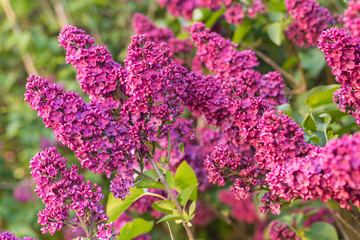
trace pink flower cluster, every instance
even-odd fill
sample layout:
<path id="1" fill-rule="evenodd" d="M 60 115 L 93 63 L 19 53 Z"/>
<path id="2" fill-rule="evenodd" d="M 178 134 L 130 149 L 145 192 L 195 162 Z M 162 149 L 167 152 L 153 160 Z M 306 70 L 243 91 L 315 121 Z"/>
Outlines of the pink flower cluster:
<path id="1" fill-rule="evenodd" d="M 111 189 L 115 196 L 123 198 L 129 193 L 129 187 L 133 186 L 132 173 L 131 167 L 134 163 L 135 159 L 135 152 L 139 147 L 139 141 L 136 129 L 127 123 L 128 119 L 122 119 L 116 120 L 111 113 L 109 109 L 114 107 L 105 105 L 108 103 L 94 101 L 87 103 L 76 93 L 72 91 L 67 92 L 55 84 L 50 84 L 45 78 L 31 75 L 28 80 L 25 96 L 25 101 L 29 103 L 31 108 L 39 112 L 38 116 L 42 117 L 47 128 L 51 128 L 55 132 L 57 139 L 74 151 L 82 166 L 97 173 L 105 173 L 109 179 L 111 175 L 116 169 L 118 173 L 112 181 Z"/>
<path id="2" fill-rule="evenodd" d="M 77 69 L 77 77 L 80 83 L 81 88 L 89 95 L 91 99 L 102 99 L 108 101 L 112 101 L 117 94 L 119 94 L 119 86 L 123 85 L 126 75 L 125 71 L 119 63 L 114 62 L 110 53 L 105 46 L 100 46 L 94 45 L 95 40 L 90 35 L 86 35 L 84 30 L 82 30 L 70 25 L 64 27 L 58 37 L 61 47 L 64 47 L 66 54 L 66 62 L 71 64 Z"/>
<path id="3" fill-rule="evenodd" d="M 269 188 L 271 192 L 266 193 L 261 201 L 265 204 L 259 209 L 263 212 L 270 210 L 275 214 L 279 214 L 281 203 L 299 197 L 305 199 L 320 199 L 324 201 L 332 198 L 340 203 L 341 207 L 348 207 L 348 197 L 353 195 L 352 202 L 357 205 L 358 196 L 352 190 L 353 185 L 341 185 L 349 186 L 342 191 L 334 189 L 337 185 L 331 184 L 330 179 L 336 175 L 335 166 L 329 168 L 321 163 L 321 158 L 326 156 L 326 151 L 335 143 L 330 143 L 323 149 L 314 146 L 305 142 L 304 133 L 298 124 L 286 115 L 270 106 L 263 97 L 254 91 L 254 81 L 256 74 L 252 69 L 244 69 L 237 73 L 224 75 L 223 72 L 217 72 L 216 66 L 209 63 L 209 68 L 216 73 L 217 78 L 213 85 L 214 91 L 193 91 L 194 99 L 203 98 L 202 94 L 209 94 L 207 109 L 218 108 L 216 104 L 212 105 L 213 95 L 218 99 L 222 99 L 223 103 L 222 107 L 228 109 L 222 121 L 221 128 L 226 132 L 229 138 L 234 142 L 239 139 L 251 145 L 255 151 L 255 156 L 247 156 L 240 152 L 235 151 L 227 145 L 218 145 L 205 161 L 205 166 L 209 173 L 209 181 L 223 186 L 227 181 L 232 183 L 231 190 L 238 199 L 250 197 L 250 193 L 261 188 Z M 215 59 L 220 52 L 215 50 L 206 52 L 207 42 L 202 39 L 197 41 L 201 47 L 199 47 L 200 54 L 204 53 Z M 200 87 L 203 80 L 209 78 L 198 75 L 197 78 L 192 78 L 194 86 L 199 82 Z M 194 36 L 204 35 L 208 37 L 208 30 L 203 32 L 193 31 Z M 217 46 L 213 43 L 209 43 L 210 47 Z M 205 114 L 213 115 L 211 111 Z M 233 66 L 230 63 L 228 70 Z M 202 107 L 195 110 L 206 109 Z"/>
<path id="4" fill-rule="evenodd" d="M 270 224 L 269 229 L 269 231 L 270 239 L 283 240 L 300 240 L 302 239 L 298 236 L 296 234 L 293 229 L 292 229 L 287 225 L 283 223 L 280 221 L 274 221 Z"/>
<path id="5" fill-rule="evenodd" d="M 350 31 L 353 36 L 360 37 L 360 14 L 359 16 L 360 8 L 360 1 L 358 0 L 351 0 L 346 4 L 348 4 L 348 8 L 345 10 L 343 19 L 344 23 L 344 27 L 350 30 Z"/>
<path id="6" fill-rule="evenodd" d="M 17 238 L 14 233 L 12 233 L 7 231 L 5 232 L 0 232 L 0 240 L 35 240 L 35 239 L 31 237 Z"/>
<path id="7" fill-rule="evenodd" d="M 348 34 L 347 30 L 334 27 L 323 32 L 320 37 L 318 47 L 325 55 L 325 59 L 330 67 L 332 68 L 332 74 L 336 76 L 336 81 L 342 84 L 339 90 L 334 93 L 334 102 L 338 104 L 340 111 L 349 113 L 353 115 L 357 124 L 360 125 L 360 86 L 359 82 L 360 76 L 359 72 L 360 68 L 360 63 L 359 59 L 360 53 L 360 38 Z"/>
<path id="8" fill-rule="evenodd" d="M 32 179 L 23 179 L 22 181 L 17 184 L 14 190 L 13 195 L 14 199 L 21 203 L 26 203 L 26 202 L 35 200 L 34 189 L 35 185 Z"/>
<path id="9" fill-rule="evenodd" d="M 243 4 L 235 3 L 230 6 L 228 6 L 224 14 L 225 19 L 228 23 L 237 25 L 241 24 L 243 20 L 246 15 L 250 18 L 254 18 L 256 17 L 258 13 L 265 13 L 266 11 L 266 6 L 264 5 L 262 0 L 253 0 L 249 5 Z"/>
<path id="10" fill-rule="evenodd" d="M 58 153 L 55 148 L 49 148 L 44 151 L 37 154 L 30 162 L 31 173 L 37 185 L 35 192 L 45 205 L 45 209 L 38 213 L 38 223 L 45 227 L 41 229 L 43 233 L 49 232 L 53 236 L 57 230 L 61 230 L 63 226 L 69 224 L 73 226 L 85 225 L 83 227 L 93 232 L 97 226 L 98 229 L 96 236 L 100 239 L 109 239 L 113 236 L 112 229 L 113 223 L 105 223 L 108 219 L 103 207 L 99 202 L 103 197 L 102 190 L 96 183 L 92 184 L 89 180 L 85 182 L 83 176 L 78 173 L 79 168 L 74 164 L 70 167 L 67 166 L 67 160 Z M 75 220 L 70 220 L 69 210 L 75 211 L 76 215 Z"/>
<path id="11" fill-rule="evenodd" d="M 188 38 L 183 40 L 175 38 L 174 34 L 171 29 L 167 28 L 162 28 L 158 27 L 153 23 L 145 16 L 139 13 L 135 13 L 132 20 L 134 29 L 136 34 L 145 34 L 148 36 L 148 40 L 158 43 L 165 42 L 174 54 L 181 53 L 189 53 L 193 48 L 191 43 Z M 177 62 L 181 60 L 177 59 Z"/>
<path id="12" fill-rule="evenodd" d="M 182 16 L 185 20 L 189 20 L 188 21 L 192 19 L 193 11 L 193 10 L 199 6 L 197 0 L 158 0 L 159 5 L 162 7 L 167 9 L 172 16 L 177 17 Z"/>
<path id="13" fill-rule="evenodd" d="M 218 192 L 218 197 L 221 202 L 231 207 L 231 217 L 237 220 L 238 221 L 245 222 L 249 224 L 253 224 L 259 221 L 259 219 L 258 214 L 256 210 L 255 205 L 250 198 L 248 199 L 237 200 L 234 195 L 230 192 L 226 190 L 222 190 Z"/>
<path id="14" fill-rule="evenodd" d="M 335 24 L 335 20 L 328 9 L 320 6 L 316 0 L 285 0 L 285 4 L 287 9 L 289 13 L 295 21 L 290 24 L 289 28 L 285 32 L 286 36 L 296 44 L 301 47 L 311 47 L 316 45 L 320 35 L 322 31 L 326 30 L 330 26 Z"/>

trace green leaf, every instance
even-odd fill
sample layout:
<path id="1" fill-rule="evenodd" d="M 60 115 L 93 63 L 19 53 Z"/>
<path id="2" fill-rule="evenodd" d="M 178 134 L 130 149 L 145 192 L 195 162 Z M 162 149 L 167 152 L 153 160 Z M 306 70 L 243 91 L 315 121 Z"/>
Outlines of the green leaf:
<path id="1" fill-rule="evenodd" d="M 226 9 L 226 7 L 225 9 L 224 7 L 219 10 L 218 10 L 211 14 L 209 19 L 205 22 L 206 27 L 208 28 L 212 28 L 213 26 L 216 22 L 224 13 Z"/>
<path id="2" fill-rule="evenodd" d="M 292 116 L 292 112 L 291 105 L 287 103 L 280 105 L 277 107 L 277 109 L 282 111 L 282 112 L 290 117 Z"/>
<path id="3" fill-rule="evenodd" d="M 145 193 L 143 189 L 139 189 L 135 187 L 134 188 L 130 188 L 130 195 L 126 196 L 127 197 L 123 200 L 114 197 L 112 193 L 109 194 L 108 201 L 106 207 L 106 212 L 109 218 L 109 222 L 115 222 L 120 215 L 133 203 L 140 198 L 145 195 Z"/>
<path id="4" fill-rule="evenodd" d="M 248 20 L 244 20 L 244 22 L 242 24 L 238 25 L 235 31 L 234 32 L 232 40 L 235 44 L 238 44 L 245 36 L 251 29 L 252 27 L 251 22 Z"/>
<path id="5" fill-rule="evenodd" d="M 196 207 L 196 201 L 193 201 L 190 206 L 189 209 L 189 213 L 190 217 L 195 211 Z"/>
<path id="6" fill-rule="evenodd" d="M 320 86 L 316 87 L 309 91 L 305 104 L 312 108 L 314 108 L 318 107 L 322 105 L 328 104 L 333 102 L 333 93 L 337 90 L 339 89 L 340 85 L 338 84 L 332 84 L 334 85 Z"/>
<path id="7" fill-rule="evenodd" d="M 164 187 L 158 182 L 157 182 L 145 177 L 143 177 L 140 175 L 136 178 L 140 178 L 142 177 L 141 181 L 136 184 L 136 187 L 139 188 L 151 188 L 160 189 L 164 189 Z M 157 179 L 158 177 L 154 169 L 153 169 L 143 172 L 143 174 L 144 174 Z"/>
<path id="8" fill-rule="evenodd" d="M 126 224 L 122 227 L 120 231 L 120 235 L 116 238 L 119 240 L 129 240 L 133 239 L 138 236 L 149 232 L 152 230 L 154 223 L 153 221 L 147 221 L 141 218 L 137 218 L 133 220 L 133 221 Z"/>
<path id="9" fill-rule="evenodd" d="M 282 20 L 284 17 L 284 12 L 272 11 L 273 12 L 269 12 L 268 14 L 270 21 L 272 21 L 273 22 Z"/>
<path id="10" fill-rule="evenodd" d="M 170 214 L 168 215 L 167 215 L 162 218 L 158 221 L 156 222 L 158 223 L 166 221 L 173 221 L 178 220 L 182 220 L 184 219 L 180 216 L 175 214 Z"/>
<path id="11" fill-rule="evenodd" d="M 167 171 L 169 172 L 166 172 L 165 179 L 166 177 L 166 181 L 170 188 L 173 189 L 175 185 L 175 181 L 173 173 L 171 171 Z"/>
<path id="12" fill-rule="evenodd" d="M 333 225 L 330 224 L 326 222 L 314 222 L 310 227 L 310 229 L 305 231 L 305 239 L 310 240 L 320 240 L 318 239 L 325 240 L 339 240 L 337 232 Z"/>
<path id="13" fill-rule="evenodd" d="M 162 212 L 166 214 L 172 214 L 174 209 L 175 209 L 175 205 L 172 201 L 168 200 L 161 200 L 152 204 L 152 207 L 156 210 Z"/>
<path id="14" fill-rule="evenodd" d="M 198 184 L 196 184 L 191 186 L 181 191 L 178 197 L 179 200 L 181 205 L 185 207 L 187 203 L 188 199 L 189 201 L 190 196 L 194 195 L 193 193 L 196 193 L 195 195 L 195 199 L 194 198 L 193 196 L 192 200 L 195 200 L 196 200 L 197 194 L 197 188 Z"/>
<path id="15" fill-rule="evenodd" d="M 179 166 L 175 174 L 175 189 L 180 193 L 185 189 L 189 187 L 190 186 L 196 185 L 198 184 L 195 172 L 194 171 L 185 160 Z M 193 191 L 193 193 L 190 197 L 191 200 L 195 200 L 197 197 L 197 191 Z"/>
<path id="16" fill-rule="evenodd" d="M 194 9 L 193 14 L 192 20 L 193 19 L 195 21 L 202 21 L 206 19 L 212 12 L 212 11 L 206 8 L 196 8 L 198 9 Z"/>
<path id="17" fill-rule="evenodd" d="M 276 22 L 269 24 L 267 27 L 267 34 L 272 42 L 276 45 L 279 46 L 281 45 L 282 35 L 283 34 L 282 30 L 282 26 L 281 22 Z"/>
<path id="18" fill-rule="evenodd" d="M 179 148 L 181 153 L 184 153 L 184 143 L 182 142 L 179 143 Z"/>

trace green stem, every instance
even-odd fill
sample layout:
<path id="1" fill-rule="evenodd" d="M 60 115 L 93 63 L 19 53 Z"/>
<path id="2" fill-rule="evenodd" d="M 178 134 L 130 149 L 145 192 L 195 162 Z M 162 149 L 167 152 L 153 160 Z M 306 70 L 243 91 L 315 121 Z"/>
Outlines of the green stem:
<path id="1" fill-rule="evenodd" d="M 148 160 L 149 160 L 153 167 L 160 180 L 159 182 L 161 183 L 170 197 L 172 201 L 173 201 L 180 216 L 182 216 L 182 211 L 183 211 L 181 206 L 168 184 L 167 184 L 165 176 L 161 173 L 159 169 L 154 160 L 153 160 L 150 156 Z M 189 238 L 189 240 L 194 240 L 193 234 L 192 234 L 191 230 L 185 221 L 183 221 L 183 225 L 186 231 Z"/>
<path id="2" fill-rule="evenodd" d="M 149 179 L 156 182 L 159 182 L 159 179 L 157 178 L 155 178 L 151 176 L 147 175 L 142 172 L 139 171 L 135 169 L 133 169 L 134 172 L 141 176 Z"/>

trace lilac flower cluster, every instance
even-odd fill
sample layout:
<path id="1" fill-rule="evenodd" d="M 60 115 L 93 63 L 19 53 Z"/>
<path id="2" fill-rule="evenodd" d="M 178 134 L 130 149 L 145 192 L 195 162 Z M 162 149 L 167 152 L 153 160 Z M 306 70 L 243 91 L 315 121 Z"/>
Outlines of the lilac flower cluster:
<path id="1" fill-rule="evenodd" d="M 97 173 L 105 173 L 108 179 L 115 170 L 119 172 L 114 178 L 110 187 L 115 196 L 123 198 L 129 193 L 129 187 L 133 186 L 132 173 L 131 167 L 134 163 L 135 159 L 135 150 L 139 148 L 139 141 L 136 128 L 128 124 L 126 118 L 116 121 L 110 111 L 112 107 L 107 106 L 106 103 L 94 101 L 88 104 L 76 93 L 72 91 L 67 92 L 57 85 L 48 83 L 48 81 L 42 77 L 31 75 L 28 80 L 25 96 L 25 100 L 30 104 L 31 108 L 39 112 L 38 115 L 43 118 L 46 127 L 51 129 L 55 132 L 57 139 L 74 151 L 82 166 Z"/>
<path id="2" fill-rule="evenodd" d="M 254 18 L 256 17 L 258 13 L 262 13 L 266 12 L 266 6 L 263 4 L 262 0 L 253 0 L 249 5 L 243 4 L 235 3 L 230 6 L 228 6 L 224 14 L 225 19 L 228 23 L 237 25 L 241 24 L 243 20 L 246 15 L 250 18 Z"/>
<path id="3" fill-rule="evenodd" d="M 360 134 L 354 134 L 352 137 L 345 135 L 340 139 L 333 140 L 330 142 L 323 148 L 319 157 L 319 163 L 324 171 L 324 175 L 329 187 L 328 188 L 329 194 L 334 201 L 338 202 L 341 207 L 351 209 L 350 201 L 354 206 L 360 207 L 360 195 L 359 191 L 360 187 L 360 154 L 359 150 L 360 144 Z"/>
<path id="4" fill-rule="evenodd" d="M 65 26 L 58 37 L 61 47 L 64 47 L 66 54 L 66 62 L 71 64 L 77 69 L 77 77 L 80 83 L 81 88 L 89 95 L 91 99 L 103 99 L 107 101 L 112 101 L 115 95 L 120 92 L 119 86 L 123 85 L 125 80 L 126 74 L 121 65 L 113 60 L 111 54 L 106 48 L 106 46 L 101 46 L 93 45 L 95 41 L 90 35 L 86 35 L 84 30 L 78 29 L 73 26 Z"/>
<path id="5" fill-rule="evenodd" d="M 217 75 L 224 77 L 229 77 L 236 76 L 236 73 L 243 70 L 252 68 L 259 65 L 259 62 L 258 62 L 254 52 L 249 50 L 242 51 L 240 52 L 235 49 L 237 45 L 233 43 L 228 39 L 223 38 L 222 36 L 214 32 L 207 28 L 205 28 L 205 24 L 198 22 L 199 23 L 194 23 L 191 29 L 191 39 L 194 43 L 197 48 L 197 54 L 199 61 L 203 62 L 208 69 L 213 72 Z"/>
<path id="6" fill-rule="evenodd" d="M 174 54 L 181 53 L 189 53 L 193 48 L 191 43 L 188 38 L 183 40 L 175 38 L 174 34 L 171 29 L 167 28 L 162 28 L 158 27 L 153 23 L 145 16 L 139 13 L 135 13 L 132 20 L 134 29 L 136 34 L 145 34 L 148 36 L 148 40 L 158 43 L 165 42 Z M 178 63 L 181 59 L 176 59 Z"/>
<path id="7" fill-rule="evenodd" d="M 97 227 L 98 229 L 96 236 L 100 239 L 109 239 L 113 236 L 112 229 L 113 223 L 105 223 L 108 219 L 103 207 L 99 202 L 103 197 L 102 190 L 96 183 L 92 184 L 89 180 L 85 182 L 83 176 L 78 173 L 79 168 L 74 164 L 70 167 L 67 166 L 67 160 L 58 153 L 55 148 L 49 148 L 44 151 L 37 154 L 30 162 L 31 173 L 37 185 L 35 192 L 45 205 L 45 209 L 38 213 L 38 223 L 45 227 L 41 229 L 43 233 L 49 232 L 53 236 L 57 230 L 61 230 L 64 225 L 78 226 L 82 225 L 90 238 L 90 233 Z M 69 210 L 75 211 L 76 215 L 75 220 L 70 220 Z"/>
<path id="8" fill-rule="evenodd" d="M 158 44 L 148 41 L 146 35 L 134 35 L 131 42 L 127 59 L 125 59 L 125 68 L 129 74 L 126 80 L 126 94 L 130 96 L 121 108 L 122 114 L 127 115 L 132 123 L 140 129 L 141 140 L 146 140 L 151 141 L 163 136 L 162 134 L 170 130 L 171 126 L 165 123 L 174 121 L 184 112 L 183 99 L 185 98 L 187 85 L 184 79 L 188 72 L 185 68 L 175 63 L 172 60 L 173 55 L 165 43 Z"/>
<path id="9" fill-rule="evenodd" d="M 286 102 L 283 89 L 285 85 L 281 76 L 280 73 L 275 72 L 261 75 L 258 71 L 251 69 L 259 65 L 259 63 L 253 51 L 249 50 L 245 50 L 240 52 L 236 50 L 237 45 L 233 44 L 229 39 L 225 39 L 220 35 L 214 32 L 210 32 L 210 29 L 206 29 L 204 23 L 195 23 L 191 29 L 191 38 L 195 45 L 198 49 L 196 54 L 199 60 L 211 71 L 215 73 L 215 77 L 219 79 L 218 83 L 231 81 L 240 85 L 248 85 L 251 89 L 251 93 L 264 99 L 269 99 L 269 104 L 278 105 Z"/>
<path id="10" fill-rule="evenodd" d="M 257 65 L 256 57 L 245 70 L 243 65 L 233 71 L 222 71 L 231 68 L 242 60 L 238 57 L 234 64 L 224 55 L 218 54 L 227 46 L 231 46 L 231 42 L 223 39 L 218 35 L 210 33 L 200 24 L 194 24 L 192 31 L 193 39 L 198 46 L 199 56 L 205 56 L 213 61 L 224 58 L 228 63 L 228 68 L 205 63 L 210 70 L 215 72 L 216 76 L 212 88 L 215 90 L 203 92 L 209 95 L 206 107 L 198 108 L 193 101 L 191 107 L 198 111 L 209 109 L 214 111 L 205 114 L 206 118 L 214 117 L 213 113 L 217 112 L 217 105 L 211 102 L 214 96 L 223 102 L 222 106 L 226 111 L 221 121 L 213 121 L 217 123 L 221 122 L 220 126 L 226 133 L 231 142 L 240 144 L 244 142 L 250 144 L 255 150 L 255 155 L 246 156 L 243 152 L 234 151 L 227 145 L 218 145 L 205 161 L 205 166 L 209 172 L 209 181 L 223 186 L 227 180 L 232 183 L 231 190 L 238 199 L 248 198 L 251 192 L 277 184 L 275 179 L 273 183 L 269 178 L 264 178 L 266 174 L 273 173 L 276 180 L 280 172 L 273 172 L 274 169 L 282 168 L 294 158 L 305 156 L 311 149 L 311 145 L 306 143 L 302 129 L 289 117 L 280 111 L 276 111 L 269 103 L 282 103 L 286 101 L 282 89 L 284 85 L 278 73 L 268 73 L 265 77 L 251 68 Z M 273 213 L 279 214 L 280 203 L 278 198 L 267 193 L 262 200 L 265 204 L 263 212 L 271 209 Z M 269 89 L 260 86 L 265 85 L 265 81 L 261 83 L 261 79 L 274 79 L 274 88 L 279 90 L 267 101 L 268 93 L 272 92 L 270 84 Z M 197 76 L 197 78 L 192 78 L 194 85 L 201 86 L 202 82 L 210 77 Z M 190 99 L 199 99 L 203 98 L 201 90 L 192 92 L 190 84 L 189 91 L 194 97 Z M 239 56 L 237 51 L 230 48 L 233 56 Z"/>
<path id="11" fill-rule="evenodd" d="M 197 0 L 158 0 L 159 5 L 162 7 L 167 9 L 172 16 L 177 17 L 181 16 L 182 17 L 186 20 L 192 20 L 193 10 L 199 6 Z"/>
<path id="12" fill-rule="evenodd" d="M 14 233 L 12 233 L 7 231 L 5 232 L 0 232 L 0 240 L 35 240 L 35 239 L 31 237 L 17 238 Z"/>
<path id="13" fill-rule="evenodd" d="M 219 8 L 223 5 L 226 7 L 227 7 L 232 4 L 233 0 L 198 0 L 200 6 L 205 7 L 210 9 L 215 10 Z"/>
<path id="14" fill-rule="evenodd" d="M 223 203 L 231 207 L 231 214 L 230 212 L 231 217 L 237 220 L 238 221 L 245 222 L 249 224 L 253 224 L 259 221 L 260 220 L 254 204 L 250 198 L 248 199 L 237 200 L 234 195 L 230 192 L 226 190 L 222 190 L 218 192 L 218 199 Z"/>
<path id="15" fill-rule="evenodd" d="M 201 227 L 205 227 L 209 225 L 210 223 L 214 221 L 216 217 L 215 213 L 205 206 L 201 201 L 197 201 L 196 204 L 195 216 L 192 220 L 192 223 L 197 226 Z"/>
<path id="16" fill-rule="evenodd" d="M 301 47 L 311 47 L 316 45 L 320 35 L 322 31 L 323 31 L 333 24 L 335 24 L 335 20 L 328 9 L 320 6 L 316 0 L 285 0 L 285 4 L 287 9 L 289 13 L 295 21 L 290 24 L 289 29 L 285 31 L 286 36 L 296 44 Z"/>
<path id="17" fill-rule="evenodd" d="M 351 0 L 346 4 L 348 4 L 348 8 L 345 10 L 343 19 L 344 23 L 344 27 L 350 30 L 350 31 L 353 36 L 360 37 L 360 18 L 359 14 L 360 8 L 360 1 L 356 0 Z"/>
<path id="18" fill-rule="evenodd" d="M 34 190 L 34 182 L 30 179 L 23 179 L 22 181 L 17 184 L 14 190 L 13 195 L 14 199 L 21 203 L 25 203 L 31 201 L 33 201 L 35 198 L 33 190 Z"/>
<path id="19" fill-rule="evenodd" d="M 300 240 L 302 239 L 298 236 L 296 234 L 292 228 L 280 221 L 274 221 L 270 224 L 269 229 L 269 234 L 271 239 L 282 240 Z"/>
<path id="20" fill-rule="evenodd" d="M 360 125 L 360 88 L 359 81 L 360 77 L 359 73 L 360 65 L 359 58 L 360 50 L 359 46 L 360 38 L 354 36 L 348 35 L 347 30 L 334 27 L 323 32 L 320 37 L 318 47 L 325 55 L 325 59 L 330 67 L 332 68 L 332 74 L 336 76 L 336 81 L 342 84 L 339 90 L 334 93 L 334 102 L 338 104 L 340 111 L 349 113 L 353 115 L 357 124 Z"/>

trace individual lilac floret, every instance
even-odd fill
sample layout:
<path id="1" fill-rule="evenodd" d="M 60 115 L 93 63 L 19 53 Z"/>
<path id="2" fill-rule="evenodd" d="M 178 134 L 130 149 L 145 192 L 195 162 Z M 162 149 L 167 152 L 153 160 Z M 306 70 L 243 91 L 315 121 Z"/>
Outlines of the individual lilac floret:
<path id="1" fill-rule="evenodd" d="M 38 213 L 38 223 L 45 227 L 41 229 L 44 234 L 48 232 L 52 235 L 57 231 L 62 229 L 64 225 L 69 225 L 75 227 L 82 226 L 89 237 L 98 225 L 97 236 L 101 239 L 109 239 L 113 236 L 111 228 L 113 224 L 101 224 L 109 219 L 103 207 L 99 202 L 103 198 L 102 189 L 96 183 L 92 185 L 91 181 L 85 181 L 84 175 L 78 174 L 79 168 L 74 164 L 70 167 L 67 166 L 67 160 L 59 154 L 55 148 L 49 148 L 44 151 L 39 153 L 30 160 L 31 173 L 37 185 L 35 192 L 45 205 L 45 209 Z M 76 215 L 75 219 L 70 219 L 70 210 L 74 211 Z"/>
<path id="2" fill-rule="evenodd" d="M 191 20 L 193 15 L 193 10 L 198 7 L 198 5 L 197 0 L 158 0 L 158 4 L 162 7 L 167 9 L 172 16 L 177 17 L 181 16 L 182 17 L 186 20 Z"/>
<path id="3" fill-rule="evenodd" d="M 353 115 L 357 124 L 360 125 L 360 86 L 359 82 L 360 76 L 360 62 L 359 58 L 360 50 L 359 46 L 360 38 L 349 35 L 348 34 L 347 30 L 334 27 L 323 32 L 320 37 L 318 47 L 325 55 L 325 59 L 330 67 L 332 68 L 332 74 L 336 76 L 336 80 L 343 85 L 334 94 L 334 102 L 338 104 L 339 110 Z"/>
<path id="4" fill-rule="evenodd" d="M 139 13 L 135 13 L 132 20 L 134 29 L 137 34 L 145 34 L 148 36 L 148 40 L 158 43 L 165 42 L 173 53 L 177 54 L 178 53 L 187 53 L 191 51 L 193 47 L 189 39 L 183 39 L 185 40 L 175 38 L 175 36 L 171 29 L 167 28 L 162 28 L 158 27 L 153 23 L 145 16 Z"/>
<path id="5" fill-rule="evenodd" d="M 133 186 L 132 171 L 132 166 L 135 162 L 135 152 L 139 146 L 137 130 L 134 126 L 129 126 L 127 118 L 123 116 L 116 121 L 110 111 L 113 107 L 106 102 L 100 102 L 94 101 L 87 103 L 76 93 L 72 91 L 67 92 L 55 84 L 50 84 L 45 78 L 31 75 L 28 80 L 25 96 L 25 101 L 29 103 L 32 109 L 38 111 L 38 116 L 42 117 L 46 127 L 51 129 L 55 132 L 57 139 L 74 151 L 83 168 L 87 168 L 96 173 L 105 173 L 109 179 L 114 171 L 118 171 L 113 180 L 110 189 L 114 194 L 114 196 L 124 198 L 129 192 L 129 187 Z"/>
<path id="6" fill-rule="evenodd" d="M 343 19 L 344 23 L 344 27 L 350 30 L 350 31 L 353 36 L 360 37 L 360 14 L 359 16 L 360 8 L 360 1 L 358 0 L 351 0 L 346 4 L 348 4 L 348 8 L 345 10 Z"/>
<path id="7" fill-rule="evenodd" d="M 0 232 L 0 240 L 37 240 L 31 237 L 17 238 L 14 233 L 12 233 L 7 231 L 5 232 Z"/>
<path id="8" fill-rule="evenodd" d="M 335 20 L 328 9 L 320 6 L 316 0 L 285 0 L 285 4 L 289 14 L 293 17 L 295 21 L 290 24 L 289 29 L 284 32 L 288 38 L 301 47 L 309 47 L 316 46 L 317 42 L 322 31 L 323 31 L 333 24 L 335 24 Z"/>
<path id="9" fill-rule="evenodd" d="M 108 101 L 118 100 L 122 95 L 122 85 L 127 74 L 120 64 L 114 61 L 110 53 L 106 48 L 106 46 L 101 46 L 93 45 L 95 41 L 90 35 L 86 35 L 84 30 L 78 29 L 75 27 L 70 25 L 63 28 L 58 38 L 60 43 L 60 46 L 65 48 L 66 54 L 66 62 L 71 64 L 77 69 L 77 77 L 80 83 L 81 88 L 89 95 L 91 99 L 100 99 Z"/>
<path id="10" fill-rule="evenodd" d="M 292 229 L 287 225 L 280 221 L 273 221 L 269 226 L 269 231 L 270 239 L 283 240 L 301 240 L 301 238 L 300 237 L 296 235 L 295 231 Z"/>

